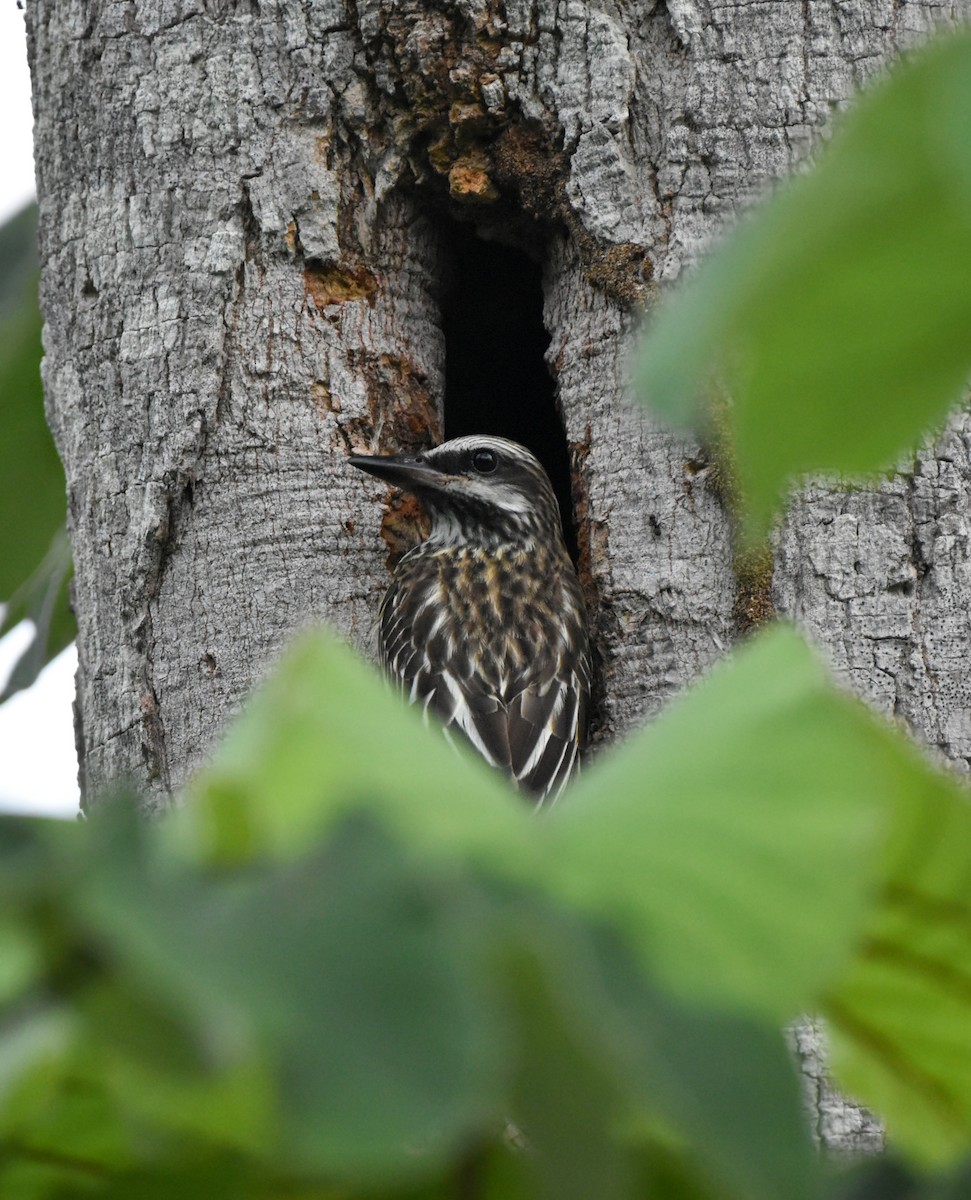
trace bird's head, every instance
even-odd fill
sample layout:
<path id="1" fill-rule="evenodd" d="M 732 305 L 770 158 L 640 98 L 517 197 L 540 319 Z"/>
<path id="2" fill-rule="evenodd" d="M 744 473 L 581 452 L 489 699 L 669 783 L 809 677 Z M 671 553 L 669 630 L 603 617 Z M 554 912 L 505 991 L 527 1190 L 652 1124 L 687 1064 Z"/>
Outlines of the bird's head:
<path id="1" fill-rule="evenodd" d="M 556 497 L 545 471 L 534 456 L 521 445 L 502 438 L 478 435 L 456 438 L 417 455 L 374 456 L 350 456 L 350 464 L 420 497 L 432 522 L 430 539 L 444 544 L 519 545 L 562 543 L 562 529 Z"/>

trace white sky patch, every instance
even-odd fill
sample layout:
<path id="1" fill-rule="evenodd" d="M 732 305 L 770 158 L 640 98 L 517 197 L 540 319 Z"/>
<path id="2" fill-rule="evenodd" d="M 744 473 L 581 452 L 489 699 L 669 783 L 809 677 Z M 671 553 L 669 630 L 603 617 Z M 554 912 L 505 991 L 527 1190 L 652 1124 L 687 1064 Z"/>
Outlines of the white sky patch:
<path id="1" fill-rule="evenodd" d="M 24 13 L 16 8 L 15 0 L 6 0 L 0 6 L 0 110 L 3 130 L 0 145 L 2 149 L 3 168 L 0 172 L 0 223 L 4 222 L 31 201 L 35 195 L 29 70 L 27 64 Z"/>
<path id="2" fill-rule="evenodd" d="M 0 707 L 0 812 L 15 812 L 64 817 L 73 816 L 78 810 L 77 762 L 74 741 L 72 706 L 77 655 L 73 644 L 43 670 L 34 686 L 13 696 Z M 0 641 L 0 682 L 5 682 L 17 657 L 29 638 L 29 626 L 23 622 Z"/>
<path id="3" fill-rule="evenodd" d="M 71 705 L 74 692 L 75 650 L 71 646 L 43 671 L 36 685 L 0 706 L 0 810 L 56 816 L 72 816 L 78 809 L 77 771 Z M 27 66 L 24 15 L 11 0 L 0 3 L 0 112 L 3 116 L 1 141 L 3 168 L 0 172 L 0 224 L 23 208 L 35 196 L 29 71 Z M 28 626 L 19 626 L 0 642 L 0 681 L 5 682 L 30 633 Z"/>

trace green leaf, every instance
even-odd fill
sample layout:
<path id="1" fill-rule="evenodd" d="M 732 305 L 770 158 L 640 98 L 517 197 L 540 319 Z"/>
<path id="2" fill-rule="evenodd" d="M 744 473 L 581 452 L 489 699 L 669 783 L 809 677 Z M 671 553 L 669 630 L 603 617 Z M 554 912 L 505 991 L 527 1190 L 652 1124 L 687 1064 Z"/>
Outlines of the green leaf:
<path id="1" fill-rule="evenodd" d="M 271 1065 L 250 1039 L 213 1027 L 216 1023 L 198 1007 L 170 1001 L 167 992 L 160 998 L 150 994 L 136 964 L 121 961 L 101 983 L 77 997 L 93 1039 L 94 1078 L 110 1086 L 111 1095 L 129 1125 L 138 1123 L 146 1129 L 180 1135 L 190 1142 L 231 1147 L 250 1155 L 271 1154 L 277 1134 L 276 1096 Z"/>
<path id="2" fill-rule="evenodd" d="M 787 1047 L 779 1030 L 748 1016 L 674 1002 L 611 946 L 599 948 L 608 990 L 625 1039 L 628 1076 L 645 1101 L 685 1138 L 692 1160 L 704 1166 L 711 1183 L 745 1199 L 812 1200 L 820 1185 L 816 1155 L 809 1138 L 800 1089 Z"/>
<path id="3" fill-rule="evenodd" d="M 426 728 L 415 710 L 404 705 L 375 673 L 330 633 L 319 631 L 306 636 L 293 646 L 229 734 L 211 766 L 191 785 L 180 817 L 187 845 L 205 846 L 221 860 L 302 852 L 308 841 L 350 811 L 370 810 L 410 843 L 443 853 L 478 856 L 505 874 L 527 875 L 534 851 L 529 810 L 503 779 L 469 751 L 457 753 L 437 729 Z"/>
<path id="4" fill-rule="evenodd" d="M 886 872 L 880 903 L 845 979 L 827 995 L 823 1009 L 831 1025 L 836 1075 L 846 1088 L 881 1113 L 894 1144 L 924 1164 L 941 1165 L 971 1151 L 971 810 L 966 792 L 946 777 L 924 768 L 924 787 L 913 791 L 888 848 Z"/>
<path id="5" fill-rule="evenodd" d="M 616 1045 L 605 1046 L 600 1023 L 610 1020 L 610 1005 L 597 970 L 587 959 L 584 932 L 541 912 L 521 896 L 510 917 L 515 920 L 517 934 L 502 965 L 516 1016 L 515 1039 L 517 1050 L 508 1113 L 531 1157 L 528 1165 L 542 1196 L 557 1200 L 586 1200 L 587 1196 L 616 1200 L 631 1194 L 634 1167 L 630 1150 L 617 1136 L 617 1126 L 627 1104 L 621 1085 L 626 1066 L 618 1061 Z"/>
<path id="6" fill-rule="evenodd" d="M 853 107 L 810 173 L 790 182 L 724 245 L 658 316 L 644 348 L 639 375 L 640 393 L 659 414 L 677 422 L 697 420 L 701 393 L 716 367 L 728 386 L 736 466 L 751 533 L 758 533 L 794 476 L 810 471 L 871 472 L 887 468 L 957 403 L 971 371 L 971 129 L 971 37 L 966 33 L 941 41 L 916 55 Z"/>
<path id="7" fill-rule="evenodd" d="M 971 1194 L 971 1161 L 966 1160 L 953 1171 L 946 1174 L 915 1173 L 911 1165 L 904 1163 L 891 1149 L 879 1158 L 854 1163 L 849 1171 L 844 1171 L 828 1195 L 834 1200 L 966 1200 Z"/>
<path id="8" fill-rule="evenodd" d="M 871 904 L 880 840 L 891 823 L 895 802 L 923 783 L 923 773 L 895 737 L 857 702 L 834 691 L 815 657 L 792 629 L 778 627 L 760 635 L 652 725 L 588 772 L 543 823 L 557 869 L 551 883 L 566 900 L 616 921 L 662 981 L 695 1003 L 738 1006 L 782 1021 L 807 1008 L 844 963 Z"/>
<path id="9" fill-rule="evenodd" d="M 0 1005 L 5 1005 L 20 996 L 39 976 L 41 964 L 35 943 L 22 923 L 16 920 L 8 913 L 0 913 Z"/>
<path id="10" fill-rule="evenodd" d="M 631 1195 L 637 1154 L 653 1162 L 665 1148 L 682 1153 L 699 1183 L 706 1178 L 715 1195 L 753 1200 L 807 1200 L 817 1194 L 819 1179 L 794 1068 L 780 1029 L 747 1016 L 676 1001 L 657 986 L 620 938 L 602 928 L 588 928 L 554 908 L 519 902 L 514 921 L 523 949 L 505 972 L 518 999 L 521 1025 L 512 1114 L 544 1161 L 533 1164 L 552 1197 Z"/>
<path id="11" fill-rule="evenodd" d="M 0 704 L 18 691 L 31 686 L 44 666 L 75 638 L 76 627 L 69 600 L 69 587 L 72 571 L 71 552 L 66 530 L 62 528 L 55 536 L 47 553 L 37 568 L 8 602 L 0 624 L 0 636 L 23 620 L 28 620 L 33 626 L 32 638 L 21 654 L 0 694 Z"/>
<path id="12" fill-rule="evenodd" d="M 265 1135 L 277 1149 L 279 1164 L 349 1178 L 377 1179 L 429 1174 L 463 1138 L 501 1115 L 500 1082 L 509 1048 L 497 1018 L 496 991 L 486 968 L 494 944 L 490 913 L 475 885 L 450 871 L 407 856 L 365 817 L 343 821 L 326 843 L 300 860 L 211 878 L 164 858 L 156 861 L 127 833 L 108 824 L 101 829 L 102 859 L 76 902 L 91 935 L 133 988 L 170 1006 L 178 1019 L 202 1031 L 212 1071 L 237 1070 L 254 1058 L 266 1066 L 277 1097 Z M 199 1132 L 212 1132 L 210 1119 Z"/>
<path id="13" fill-rule="evenodd" d="M 65 485 L 63 472 L 45 421 L 40 372 L 41 350 L 41 320 L 37 302 L 36 206 L 29 207 L 0 229 L 0 393 L 3 397 L 3 426 L 0 438 L 0 586 L 0 602 L 9 600 L 35 571 L 65 517 Z"/>
<path id="14" fill-rule="evenodd" d="M 793 1077 L 780 1036 L 738 1016 L 689 1015 L 668 1000 L 623 995 L 623 1017 L 605 989 L 600 966 L 575 959 L 588 952 L 573 947 L 551 957 L 552 927 L 535 921 L 536 898 L 521 894 L 506 920 L 518 949 L 503 973 L 515 984 L 523 1024 L 514 1039 L 519 1048 L 518 1086 L 508 1112 L 522 1120 L 541 1159 L 532 1165 L 548 1195 L 623 1195 L 631 1177 L 630 1152 L 610 1134 L 609 1108 L 622 1109 L 633 1086 L 640 1105 L 649 1103 L 688 1136 L 706 1140 L 713 1171 L 726 1166 L 741 1195 L 810 1195 L 813 1175 Z M 229 740 L 212 768 L 195 783 L 181 830 L 201 829 L 224 861 L 255 854 L 293 856 L 351 811 L 368 811 L 408 845 L 439 860 L 444 855 L 462 873 L 481 868 L 531 888 L 549 886 L 549 875 L 573 870 L 571 860 L 555 861 L 559 845 L 492 774 L 461 760 L 378 683 L 374 675 L 327 635 L 316 635 L 293 649 Z M 526 987 L 535 970 L 530 958 L 543 946 L 545 982 Z M 745 1077 L 744 1063 L 749 1060 L 769 1075 L 765 1082 Z M 246 995 L 242 977 L 224 991 L 234 996 Z M 132 902 L 113 900 L 110 911 L 131 913 Z M 382 755 L 374 755 L 374 730 L 381 730 Z M 562 1013 L 553 998 L 559 994 L 572 997 Z M 474 924 L 457 940 L 475 942 Z M 723 1033 L 737 1052 L 727 1052 L 718 1040 Z M 153 948 L 167 941 L 155 931 L 149 940 Z M 208 932 L 206 945 L 228 943 Z M 359 934 L 357 940 L 377 944 L 376 936 Z M 585 987 L 590 994 L 583 1004 L 576 994 Z M 601 1030 L 612 1029 L 609 1048 Z M 553 858 L 539 869 L 545 852 Z"/>
<path id="15" fill-rule="evenodd" d="M 51 1073 L 57 1074 L 57 1063 L 70 1045 L 75 1024 L 67 1011 L 45 1006 L 37 1006 L 33 1011 L 26 1009 L 7 1011 L 0 1027 L 0 1135 L 8 1136 L 22 1123 L 25 1111 L 36 1118 L 37 1112 L 34 1099 L 39 1086 L 48 1099 L 47 1079 Z"/>

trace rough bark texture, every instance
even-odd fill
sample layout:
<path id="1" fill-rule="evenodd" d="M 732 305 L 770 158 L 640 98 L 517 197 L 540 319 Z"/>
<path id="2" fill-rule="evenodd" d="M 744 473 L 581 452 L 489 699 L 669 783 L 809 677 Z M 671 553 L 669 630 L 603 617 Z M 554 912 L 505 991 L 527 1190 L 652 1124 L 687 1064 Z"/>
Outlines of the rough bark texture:
<path id="1" fill-rule="evenodd" d="M 85 796 L 117 776 L 133 776 L 156 808 L 185 780 L 295 630 L 322 618 L 365 649 L 390 556 L 414 531 L 412 508 L 380 509 L 375 488 L 343 468 L 345 454 L 428 444 L 442 432 L 441 213 L 448 211 L 543 252 L 548 355 L 572 458 L 582 573 L 600 660 L 597 737 L 606 740 L 655 712 L 730 645 L 740 615 L 761 601 L 738 591 L 729 522 L 703 450 L 654 428 L 631 408 L 626 372 L 641 302 L 698 256 L 726 219 L 805 157 L 834 106 L 937 24 L 969 15 L 970 0 L 809 0 L 525 3 L 520 0 L 238 0 L 32 0 L 28 7 L 40 197 L 48 412 L 67 471 L 79 624 L 78 733 Z M 967 684 L 968 430 L 962 423 L 884 488 L 846 494 L 815 487 L 795 507 L 782 533 L 773 590 L 778 607 L 801 620 L 857 688 L 965 766 L 971 753 Z M 823 1141 L 852 1149 L 877 1137 L 846 1108 L 847 1120 L 819 1119 Z"/>
<path id="2" fill-rule="evenodd" d="M 941 759 L 966 774 L 971 768 L 971 677 L 968 670 L 971 626 L 971 423 L 965 411 L 954 415 L 939 438 L 918 453 L 906 472 L 900 470 L 880 486 L 843 491 L 815 485 L 800 494 L 781 530 L 773 587 L 778 607 L 795 618 L 827 652 L 838 676 L 879 710 L 903 720 Z"/>

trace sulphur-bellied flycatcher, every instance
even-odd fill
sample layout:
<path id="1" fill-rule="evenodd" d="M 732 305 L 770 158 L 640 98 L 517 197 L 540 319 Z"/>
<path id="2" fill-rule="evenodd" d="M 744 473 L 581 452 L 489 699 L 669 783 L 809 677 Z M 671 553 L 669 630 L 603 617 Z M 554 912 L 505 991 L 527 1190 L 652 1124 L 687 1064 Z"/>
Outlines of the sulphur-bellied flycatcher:
<path id="1" fill-rule="evenodd" d="M 577 768 L 584 739 L 590 684 L 590 657 L 582 592 L 563 538 L 557 502 L 546 473 L 532 454 L 516 443 L 496 437 L 470 436 L 451 440 L 422 454 L 349 458 L 352 465 L 420 497 L 431 521 L 430 536 L 400 559 L 381 606 L 379 642 L 382 664 L 410 702 L 436 713 L 448 731 L 457 727 L 490 764 L 505 772 L 517 787 L 545 802 L 555 798 Z"/>

